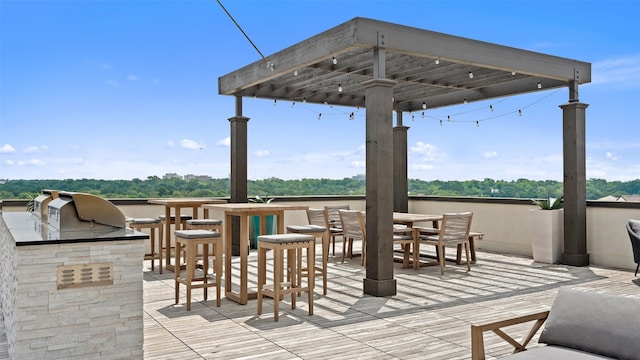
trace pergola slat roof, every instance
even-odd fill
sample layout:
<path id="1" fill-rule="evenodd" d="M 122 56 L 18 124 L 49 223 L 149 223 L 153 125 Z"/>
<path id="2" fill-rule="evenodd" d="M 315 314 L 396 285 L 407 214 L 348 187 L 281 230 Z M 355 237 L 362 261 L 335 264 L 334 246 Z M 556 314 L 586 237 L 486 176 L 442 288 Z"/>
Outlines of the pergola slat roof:
<path id="1" fill-rule="evenodd" d="M 372 50 L 378 47 L 385 48 L 385 77 L 397 82 L 393 89 L 395 110 L 408 112 L 422 110 L 423 101 L 430 108 L 459 104 L 465 99 L 473 101 L 537 91 L 539 82 L 543 90 L 567 86 L 572 83 L 581 84 L 591 82 L 591 67 L 589 63 L 395 24 L 364 18 L 356 18 L 267 57 L 273 68 L 273 72 L 262 59 L 219 78 L 219 94 L 229 95 L 347 106 L 365 107 L 363 83 L 373 78 L 373 63 Z M 339 84 L 344 91 L 338 93 Z M 337 64 L 332 61 L 335 56 Z"/>

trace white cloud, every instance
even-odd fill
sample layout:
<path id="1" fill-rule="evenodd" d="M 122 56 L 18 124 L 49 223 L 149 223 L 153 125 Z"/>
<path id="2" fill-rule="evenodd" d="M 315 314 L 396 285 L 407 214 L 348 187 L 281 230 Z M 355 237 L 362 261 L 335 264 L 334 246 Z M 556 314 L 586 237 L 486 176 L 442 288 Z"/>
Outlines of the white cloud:
<path id="1" fill-rule="evenodd" d="M 270 156 L 270 152 L 267 150 L 259 150 L 255 152 L 255 156 L 260 158 L 265 157 L 266 157 Z"/>
<path id="2" fill-rule="evenodd" d="M 11 160 L 7 160 L 3 163 L 7 166 L 13 166 L 14 164 L 15 163 Z"/>
<path id="3" fill-rule="evenodd" d="M 416 144 L 410 147 L 410 153 L 417 155 L 421 157 L 423 161 L 436 161 L 440 160 L 445 157 L 445 153 L 440 153 L 435 145 L 428 144 L 423 142 L 416 142 Z"/>
<path id="4" fill-rule="evenodd" d="M 132 81 L 136 81 L 140 78 L 136 75 L 129 75 L 128 77 L 127 75 L 127 80 Z"/>
<path id="5" fill-rule="evenodd" d="M 487 151 L 481 154 L 482 158 L 486 159 L 497 158 L 498 156 L 497 152 L 493 151 Z"/>
<path id="6" fill-rule="evenodd" d="M 119 85 L 118 81 L 116 80 L 110 79 L 106 81 L 108 85 L 112 86 L 113 87 L 118 87 Z"/>
<path id="7" fill-rule="evenodd" d="M 48 150 L 48 147 L 45 145 L 41 146 L 33 146 L 27 147 L 24 151 L 24 153 L 39 153 Z"/>
<path id="8" fill-rule="evenodd" d="M 104 70 L 111 70 L 113 68 L 112 65 L 111 65 L 107 63 L 104 63 L 100 65 L 100 69 L 101 68 Z"/>
<path id="9" fill-rule="evenodd" d="M 184 139 L 180 141 L 180 147 L 187 149 L 196 150 L 201 150 L 207 147 L 206 146 L 205 144 L 199 143 L 193 140 L 188 139 Z"/>
<path id="10" fill-rule="evenodd" d="M 607 59 L 593 63 L 592 68 L 592 83 L 597 84 L 614 83 L 618 84 L 622 83 L 637 87 L 640 80 L 640 55 L 632 55 L 628 56 Z"/>
<path id="11" fill-rule="evenodd" d="M 175 147 L 175 145 L 174 141 L 170 140 L 167 141 L 167 146 L 171 148 Z"/>
<path id="12" fill-rule="evenodd" d="M 0 154 L 4 154 L 15 153 L 16 151 L 14 147 L 9 144 L 6 144 L 1 147 L 0 148 Z"/>
<path id="13" fill-rule="evenodd" d="M 415 170 L 433 170 L 435 167 L 433 165 L 421 164 L 417 164 L 412 166 L 412 168 Z"/>
<path id="14" fill-rule="evenodd" d="M 216 144 L 220 146 L 230 147 L 231 142 L 231 138 L 230 137 L 226 137 L 226 138 L 219 140 Z"/>
<path id="15" fill-rule="evenodd" d="M 23 166 L 44 166 L 45 164 L 44 162 L 38 159 L 29 159 L 31 160 L 24 161 L 20 161 L 18 164 L 18 165 Z"/>
<path id="16" fill-rule="evenodd" d="M 354 168 L 366 168 L 366 161 L 356 160 L 351 162 L 351 167 Z"/>
<path id="17" fill-rule="evenodd" d="M 617 159 L 618 161 L 618 156 L 615 154 L 611 152 L 606 152 L 606 158 L 612 160 L 616 161 Z"/>

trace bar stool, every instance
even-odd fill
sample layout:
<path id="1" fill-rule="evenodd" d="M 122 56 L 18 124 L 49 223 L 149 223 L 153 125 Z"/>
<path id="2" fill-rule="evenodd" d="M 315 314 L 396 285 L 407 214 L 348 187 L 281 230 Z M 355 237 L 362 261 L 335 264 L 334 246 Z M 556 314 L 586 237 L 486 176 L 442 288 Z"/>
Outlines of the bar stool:
<path id="1" fill-rule="evenodd" d="M 307 267 L 303 267 L 301 263 L 302 259 L 299 250 L 298 261 L 298 284 L 299 286 L 302 277 L 302 273 L 306 273 L 311 267 L 316 271 L 315 276 L 321 276 L 323 280 L 323 295 L 327 295 L 327 266 L 330 241 L 330 237 L 327 231 L 327 228 L 323 226 L 313 225 L 289 225 L 287 228 L 287 233 L 304 234 L 312 235 L 314 238 L 314 246 L 316 240 L 319 236 L 322 240 L 322 258 L 320 267 L 315 265 L 315 261 L 307 264 Z"/>
<path id="2" fill-rule="evenodd" d="M 163 274 L 162 259 L 162 224 L 159 219 L 147 218 L 128 218 L 129 227 L 137 231 L 142 231 L 142 229 L 149 229 L 150 237 L 150 248 L 151 252 L 144 254 L 144 260 L 151 260 L 151 270 L 155 271 L 155 259 L 159 259 L 159 273 Z M 158 243 L 158 253 L 155 252 L 156 237 L 155 236 L 157 228 L 159 234 Z"/>
<path id="3" fill-rule="evenodd" d="M 222 220 L 214 219 L 190 219 L 186 221 L 185 229 L 201 229 L 221 232 Z"/>
<path id="4" fill-rule="evenodd" d="M 171 252 L 172 246 L 170 246 L 171 242 L 171 238 L 170 234 L 167 234 L 168 239 L 165 239 L 165 244 L 161 245 L 162 252 L 166 254 L 167 260 L 167 264 L 169 264 L 169 259 L 171 256 Z M 160 215 L 159 218 L 160 222 L 162 225 L 160 228 L 160 239 L 161 243 L 164 238 L 164 231 L 166 223 L 166 215 Z M 185 229 L 187 221 L 192 219 L 194 217 L 187 215 L 180 215 L 180 229 Z M 175 215 L 171 215 L 170 220 L 170 224 L 176 225 L 175 229 L 178 229 L 176 222 Z"/>
<path id="5" fill-rule="evenodd" d="M 279 321 L 279 304 L 281 297 L 287 294 L 291 294 L 291 308 L 295 310 L 296 304 L 296 294 L 305 291 L 308 293 L 309 315 L 313 315 L 313 305 L 314 271 L 307 271 L 307 287 L 302 287 L 296 280 L 296 275 L 300 272 L 297 268 L 298 262 L 295 257 L 300 254 L 302 249 L 306 249 L 308 264 L 313 264 L 315 257 L 315 248 L 313 235 L 303 234 L 290 234 L 262 235 L 258 237 L 258 282 L 257 299 L 258 303 L 257 314 L 262 315 L 262 304 L 263 296 L 268 296 L 274 299 L 274 321 Z M 266 284 L 267 251 L 273 250 L 274 260 L 274 269 L 273 284 Z M 284 250 L 287 250 L 287 282 L 283 282 Z"/>
<path id="6" fill-rule="evenodd" d="M 220 308 L 221 290 L 222 264 L 222 251 L 223 241 L 220 233 L 207 230 L 178 230 L 174 232 L 176 240 L 176 248 L 181 248 L 184 244 L 185 252 L 186 275 L 182 276 L 180 257 L 181 251 L 176 251 L 175 284 L 175 303 L 179 303 L 179 284 L 181 283 L 185 285 L 187 289 L 187 311 L 191 310 L 191 288 L 204 288 L 204 300 L 207 300 L 209 287 L 216 286 L 216 306 Z M 210 282 L 208 271 L 209 269 L 209 246 L 213 246 L 213 251 L 214 261 L 213 272 L 215 276 L 215 282 Z M 198 245 L 202 245 L 202 276 L 196 277 L 196 259 L 198 251 Z"/>

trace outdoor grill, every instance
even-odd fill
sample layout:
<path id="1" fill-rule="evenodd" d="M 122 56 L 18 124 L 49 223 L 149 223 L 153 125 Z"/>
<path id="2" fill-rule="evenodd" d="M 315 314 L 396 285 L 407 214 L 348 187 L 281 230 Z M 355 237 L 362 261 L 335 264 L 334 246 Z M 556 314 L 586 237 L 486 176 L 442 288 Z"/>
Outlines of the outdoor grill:
<path id="1" fill-rule="evenodd" d="M 68 237 L 74 234 L 81 236 L 85 236 L 89 234 L 100 235 L 116 232 L 123 232 L 125 229 L 125 216 L 117 207 L 110 202 L 97 196 L 85 193 L 69 192 L 59 191 L 56 198 L 54 198 L 48 202 L 48 215 L 46 221 L 48 234 L 47 238 L 52 239 L 60 238 L 61 233 Z M 45 223 L 44 217 L 41 223 Z"/>
<path id="2" fill-rule="evenodd" d="M 33 213 L 41 219 L 43 220 L 47 218 L 48 210 L 48 204 L 54 199 L 58 197 L 58 190 L 42 190 L 42 194 L 36 197 L 33 201 Z"/>

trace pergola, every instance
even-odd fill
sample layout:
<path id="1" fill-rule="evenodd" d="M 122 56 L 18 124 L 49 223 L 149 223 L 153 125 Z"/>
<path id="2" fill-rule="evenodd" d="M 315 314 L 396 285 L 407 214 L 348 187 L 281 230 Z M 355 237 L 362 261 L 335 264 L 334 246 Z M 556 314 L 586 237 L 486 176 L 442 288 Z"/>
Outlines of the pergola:
<path id="1" fill-rule="evenodd" d="M 563 264 L 582 266 L 590 264 L 586 245 L 585 113 L 588 105 L 579 102 L 578 85 L 591 82 L 591 63 L 523 50 L 365 18 L 355 18 L 267 57 L 268 61 L 257 61 L 219 78 L 219 94 L 236 96 L 235 116 L 229 118 L 231 131 L 231 202 L 247 202 L 247 127 L 249 118 L 242 116 L 242 97 L 249 97 L 366 108 L 366 186 L 367 266 L 363 287 L 364 293 L 379 296 L 396 295 L 396 283 L 393 277 L 392 211 L 408 211 L 407 148 L 407 127 L 402 125 L 402 113 L 430 109 L 468 102 L 564 87 L 568 87 L 568 102 L 559 106 L 563 111 L 564 199 L 564 245 Z M 397 115 L 396 127 L 393 123 L 394 110 Z M 389 169 L 393 169 L 393 177 L 388 177 Z"/>

